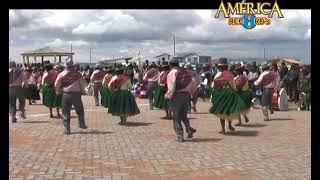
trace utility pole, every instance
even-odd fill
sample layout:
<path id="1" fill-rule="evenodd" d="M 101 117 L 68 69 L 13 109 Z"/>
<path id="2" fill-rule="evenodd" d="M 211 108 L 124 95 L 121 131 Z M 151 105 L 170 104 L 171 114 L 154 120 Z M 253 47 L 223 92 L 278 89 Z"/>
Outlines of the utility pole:
<path id="1" fill-rule="evenodd" d="M 91 47 L 90 49 L 90 65 L 91 63 Z"/>
<path id="2" fill-rule="evenodd" d="M 72 52 L 72 42 L 71 44 L 71 54 Z"/>
<path id="3" fill-rule="evenodd" d="M 174 55 L 175 53 L 175 34 L 174 36 Z"/>
<path id="4" fill-rule="evenodd" d="M 264 49 L 264 60 L 266 60 L 265 55 L 265 46 Z"/>

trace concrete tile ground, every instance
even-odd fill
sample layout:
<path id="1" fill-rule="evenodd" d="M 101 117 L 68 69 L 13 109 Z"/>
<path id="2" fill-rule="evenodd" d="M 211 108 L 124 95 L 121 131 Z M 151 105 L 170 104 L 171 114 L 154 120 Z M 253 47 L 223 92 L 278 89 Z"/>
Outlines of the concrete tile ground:
<path id="1" fill-rule="evenodd" d="M 254 180 L 311 179 L 311 112 L 291 110 L 286 112 L 275 112 L 270 122 L 262 121 L 261 109 L 252 109 L 249 115 L 250 122 L 242 127 L 236 127 L 236 132 L 228 132 L 226 136 L 218 134 L 220 127 L 219 119 L 212 115 L 207 113 L 210 106 L 209 102 L 199 101 L 198 112 L 187 115 L 190 119 L 192 126 L 198 130 L 193 139 L 189 140 L 184 143 L 178 143 L 174 141 L 175 137 L 171 120 L 163 120 L 164 113 L 160 110 L 149 111 L 146 100 L 137 100 L 142 114 L 128 118 L 128 126 L 118 126 L 119 118 L 106 114 L 107 110 L 100 106 L 96 107 L 91 96 L 83 96 L 86 122 L 89 128 L 84 130 L 78 128 L 76 116 L 74 112 L 71 124 L 72 135 L 67 136 L 63 135 L 62 119 L 49 118 L 48 111 L 39 101 L 36 105 L 26 106 L 27 116 L 25 120 L 18 119 L 18 123 L 9 125 L 9 139 L 10 144 L 9 167 L 10 179 L 94 179 L 117 180 L 156 180 L 160 179 L 177 180 Z"/>

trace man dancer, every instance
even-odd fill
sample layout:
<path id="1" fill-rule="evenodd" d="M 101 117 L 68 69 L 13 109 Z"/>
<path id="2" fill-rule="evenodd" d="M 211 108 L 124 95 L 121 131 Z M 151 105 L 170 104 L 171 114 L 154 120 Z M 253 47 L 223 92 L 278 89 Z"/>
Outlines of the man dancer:
<path id="1" fill-rule="evenodd" d="M 169 106 L 173 113 L 173 124 L 175 132 L 177 136 L 177 142 L 184 142 L 183 129 L 181 121 L 185 124 L 187 134 L 188 134 L 187 138 L 192 138 L 196 130 L 191 127 L 190 124 L 188 117 L 187 119 L 188 108 L 190 101 L 190 97 L 194 92 L 196 88 L 195 83 L 192 76 L 192 73 L 186 69 L 180 68 L 178 60 L 172 59 L 170 62 L 171 70 L 167 77 L 167 83 L 168 89 L 166 95 L 165 93 L 165 98 L 171 100 L 169 101 L 170 105 Z"/>
<path id="2" fill-rule="evenodd" d="M 154 90 L 157 84 L 159 76 L 159 72 L 156 65 L 152 63 L 149 67 L 149 69 L 145 74 L 143 78 L 143 81 L 147 81 L 147 94 L 149 101 L 150 110 L 153 110 L 153 102 Z"/>
<path id="3" fill-rule="evenodd" d="M 23 85 L 27 85 L 26 79 L 24 75 L 24 73 L 22 69 L 16 67 L 16 63 L 12 60 L 9 65 L 9 109 L 11 121 L 12 123 L 16 123 L 17 122 L 16 113 L 16 100 L 18 97 L 19 103 L 19 109 L 21 113 L 21 117 L 24 119 L 26 118 L 24 112 L 25 114 L 25 99 Z"/>
<path id="4" fill-rule="evenodd" d="M 262 85 L 262 103 L 261 101 L 262 107 L 262 112 L 264 116 L 264 120 L 266 121 L 270 121 L 268 110 L 270 110 L 270 113 L 273 114 L 273 111 L 271 110 L 272 106 L 272 97 L 274 89 L 275 88 L 277 84 L 276 79 L 277 81 L 278 74 L 272 71 L 270 71 L 270 69 L 267 63 L 262 63 L 261 66 L 261 68 L 263 72 L 259 77 L 254 83 L 255 86 L 259 86 Z"/>
<path id="5" fill-rule="evenodd" d="M 197 112 L 196 106 L 198 98 L 198 91 L 199 91 L 198 87 L 201 83 L 202 80 L 198 73 L 197 73 L 190 64 L 189 66 L 188 64 L 187 69 L 191 72 L 196 84 L 195 83 L 195 87 L 197 87 L 194 92 L 191 96 L 191 102 L 189 104 L 189 108 L 188 110 L 190 114 L 191 112 L 191 107 L 195 113 L 196 112 Z M 191 104 L 192 101 L 192 106 Z"/>
<path id="6" fill-rule="evenodd" d="M 98 63 L 95 67 L 95 71 L 92 74 L 90 80 L 91 83 L 93 83 L 93 87 L 94 93 L 93 91 L 95 101 L 95 105 L 98 106 L 99 106 L 99 92 L 101 96 L 101 90 L 103 78 L 104 78 L 105 74 L 102 69 L 102 66 L 99 64 Z"/>
<path id="7" fill-rule="evenodd" d="M 68 60 L 66 63 L 66 69 L 58 75 L 58 76 L 55 82 L 55 86 L 56 94 L 62 94 L 62 108 L 63 122 L 65 129 L 64 134 L 69 135 L 70 133 L 70 112 L 72 105 L 75 107 L 76 112 L 78 116 L 78 122 L 79 128 L 86 129 L 87 129 L 84 118 L 84 113 L 83 104 L 81 98 L 83 87 L 84 86 L 83 81 L 81 75 L 78 71 L 75 70 L 74 65 L 72 60 Z"/>

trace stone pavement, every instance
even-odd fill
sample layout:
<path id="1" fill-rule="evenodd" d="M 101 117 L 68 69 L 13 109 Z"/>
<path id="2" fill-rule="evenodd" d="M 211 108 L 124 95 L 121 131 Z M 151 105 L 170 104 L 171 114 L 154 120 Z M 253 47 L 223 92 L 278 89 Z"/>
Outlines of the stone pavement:
<path id="1" fill-rule="evenodd" d="M 118 126 L 119 118 L 106 114 L 107 110 L 100 106 L 96 107 L 92 96 L 82 96 L 85 107 L 85 117 L 89 129 L 83 130 L 78 128 L 75 112 L 71 120 L 71 128 L 72 134 L 68 136 L 64 135 L 62 121 L 56 118 L 49 118 L 48 111 L 39 101 L 36 105 L 26 106 L 27 119 L 23 120 L 18 118 L 18 123 L 9 125 L 10 152 L 9 159 L 9 179 L 94 179 L 117 180 L 156 180 L 160 179 L 171 180 L 261 180 L 282 180 L 286 179 L 303 180 L 311 179 L 311 112 L 291 110 L 286 112 L 276 112 L 271 117 L 272 121 L 266 122 L 262 120 L 261 109 L 252 109 L 249 115 L 250 122 L 242 127 L 235 127 L 236 131 L 222 135 L 218 133 L 221 129 L 219 119 L 212 115 L 207 113 L 210 106 L 208 102 L 199 101 L 198 113 L 194 113 L 187 115 L 190 119 L 192 126 L 198 130 L 193 139 L 180 143 L 174 141 L 175 136 L 171 120 L 163 120 L 164 112 L 160 110 L 149 111 L 146 100 L 136 99 L 142 114 L 133 117 L 129 117 L 127 126 Z"/>

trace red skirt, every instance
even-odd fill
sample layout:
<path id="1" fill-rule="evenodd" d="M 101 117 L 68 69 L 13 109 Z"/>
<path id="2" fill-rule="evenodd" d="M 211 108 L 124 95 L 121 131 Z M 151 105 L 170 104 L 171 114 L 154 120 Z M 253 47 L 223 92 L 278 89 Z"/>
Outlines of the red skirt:
<path id="1" fill-rule="evenodd" d="M 272 109 L 275 110 L 279 110 L 278 101 L 279 95 L 277 91 L 274 91 L 272 98 Z"/>

